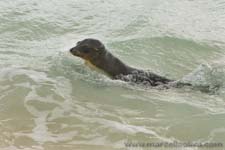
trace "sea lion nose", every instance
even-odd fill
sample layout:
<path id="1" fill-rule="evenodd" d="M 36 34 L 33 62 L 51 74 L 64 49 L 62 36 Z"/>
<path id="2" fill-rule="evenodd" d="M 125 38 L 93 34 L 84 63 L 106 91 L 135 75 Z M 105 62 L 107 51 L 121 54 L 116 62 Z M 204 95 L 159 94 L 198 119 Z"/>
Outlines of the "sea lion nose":
<path id="1" fill-rule="evenodd" d="M 74 48 L 72 48 L 68 51 L 70 51 L 70 53 L 74 54 L 78 53 L 78 50 Z"/>
<path id="2" fill-rule="evenodd" d="M 73 48 L 72 47 L 69 51 L 72 53 L 73 52 Z"/>
<path id="3" fill-rule="evenodd" d="M 69 50 L 72 55 L 79 56 L 81 55 L 80 51 L 74 47 L 75 48 L 72 48 Z"/>

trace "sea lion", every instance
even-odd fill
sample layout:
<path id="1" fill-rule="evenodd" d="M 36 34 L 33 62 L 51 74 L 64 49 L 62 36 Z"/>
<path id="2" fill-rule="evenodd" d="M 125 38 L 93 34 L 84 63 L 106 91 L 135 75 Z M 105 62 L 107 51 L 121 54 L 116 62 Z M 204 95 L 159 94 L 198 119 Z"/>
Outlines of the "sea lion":
<path id="1" fill-rule="evenodd" d="M 94 39 L 88 38 L 90 39 L 85 39 L 81 41 L 77 42 L 76 46 L 70 49 L 70 52 L 75 56 L 77 56 L 85 60 L 85 64 L 92 68 L 97 68 L 97 69 L 102 71 L 106 74 L 112 79 L 117 79 L 122 80 L 128 82 L 132 82 L 140 84 L 147 84 L 153 86 L 161 85 L 163 84 L 167 84 L 175 80 L 168 79 L 165 77 L 163 77 L 151 72 L 138 69 L 131 67 L 122 62 L 122 61 L 110 53 L 100 41 L 96 39 Z"/>

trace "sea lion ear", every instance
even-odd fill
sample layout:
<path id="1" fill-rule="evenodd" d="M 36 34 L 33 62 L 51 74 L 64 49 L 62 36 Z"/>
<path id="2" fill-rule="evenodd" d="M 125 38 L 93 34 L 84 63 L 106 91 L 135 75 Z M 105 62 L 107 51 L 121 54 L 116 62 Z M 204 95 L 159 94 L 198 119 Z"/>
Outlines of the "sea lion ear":
<path id="1" fill-rule="evenodd" d="M 102 44 L 96 48 L 93 49 L 96 51 L 100 51 L 105 49 L 104 45 Z"/>
<path id="2" fill-rule="evenodd" d="M 94 48 L 95 51 L 99 51 L 99 49 L 98 48 Z"/>
<path id="3" fill-rule="evenodd" d="M 101 42 L 101 45 L 99 47 L 100 50 L 104 50 L 105 48 L 105 47 Z"/>

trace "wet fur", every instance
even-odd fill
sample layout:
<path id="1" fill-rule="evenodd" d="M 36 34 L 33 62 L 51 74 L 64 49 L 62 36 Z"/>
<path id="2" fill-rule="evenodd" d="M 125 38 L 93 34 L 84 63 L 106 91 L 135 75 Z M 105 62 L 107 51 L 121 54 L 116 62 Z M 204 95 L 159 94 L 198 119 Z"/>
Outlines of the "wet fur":
<path id="1" fill-rule="evenodd" d="M 146 71 L 139 69 L 134 68 L 129 66 L 124 63 L 119 59 L 110 53 L 100 41 L 95 39 L 85 39 L 85 40 L 78 42 L 76 46 L 71 49 L 70 50 L 71 53 L 76 56 L 83 58 L 89 66 L 99 68 L 97 69 L 101 70 L 111 78 L 114 79 L 122 80 L 128 82 L 132 82 L 140 84 L 148 84 L 152 86 L 162 85 L 163 84 L 167 84 L 173 81 L 174 81 L 148 71 Z"/>

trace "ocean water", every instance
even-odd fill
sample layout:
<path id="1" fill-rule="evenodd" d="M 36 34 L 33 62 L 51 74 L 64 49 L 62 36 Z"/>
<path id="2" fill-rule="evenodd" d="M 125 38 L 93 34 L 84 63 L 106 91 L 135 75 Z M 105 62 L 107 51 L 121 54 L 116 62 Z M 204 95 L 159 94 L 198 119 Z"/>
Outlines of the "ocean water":
<path id="1" fill-rule="evenodd" d="M 141 0 L 137 1 L 131 0 L 66 0 L 62 1 L 54 0 L 17 0 L 11 1 L 1 0 L 0 5 L 0 150 L 85 150 L 148 149 L 144 147 L 129 147 L 124 143 L 128 142 L 146 143 L 173 142 L 220 143 L 224 146 L 217 149 L 225 149 L 225 29 L 225 2 L 221 0 Z M 105 76 L 86 67 L 82 60 L 71 55 L 68 50 L 83 38 L 96 38 L 101 40 L 112 53 L 126 63 L 137 68 L 147 69 L 169 78 L 192 83 L 193 87 L 161 89 L 137 86 L 119 81 L 114 81 Z M 201 149 L 198 147 L 169 147 L 168 149 Z"/>

